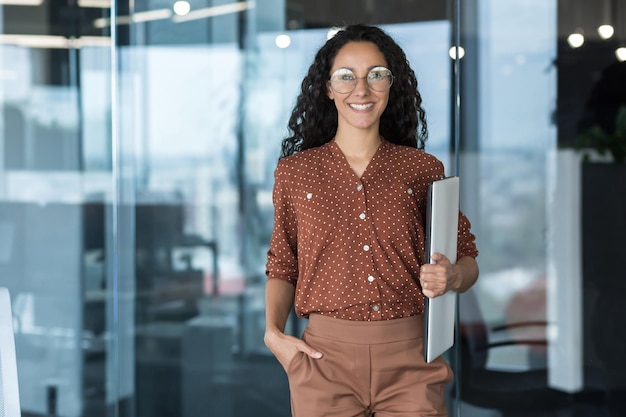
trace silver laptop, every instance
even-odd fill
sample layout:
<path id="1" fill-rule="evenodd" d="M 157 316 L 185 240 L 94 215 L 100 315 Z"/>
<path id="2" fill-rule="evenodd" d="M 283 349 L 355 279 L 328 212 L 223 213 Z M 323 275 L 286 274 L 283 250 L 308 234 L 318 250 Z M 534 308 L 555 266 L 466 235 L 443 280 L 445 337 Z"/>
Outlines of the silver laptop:
<path id="1" fill-rule="evenodd" d="M 452 263 L 456 263 L 459 207 L 459 177 L 455 176 L 435 181 L 430 185 L 428 194 L 426 223 L 426 260 L 435 263 L 430 258 L 431 254 L 439 252 L 445 255 Z M 454 345 L 454 334 L 456 311 L 456 299 L 457 295 L 454 291 L 450 291 L 444 295 L 430 299 L 425 297 L 424 330 L 424 357 L 427 362 L 431 362 Z"/>

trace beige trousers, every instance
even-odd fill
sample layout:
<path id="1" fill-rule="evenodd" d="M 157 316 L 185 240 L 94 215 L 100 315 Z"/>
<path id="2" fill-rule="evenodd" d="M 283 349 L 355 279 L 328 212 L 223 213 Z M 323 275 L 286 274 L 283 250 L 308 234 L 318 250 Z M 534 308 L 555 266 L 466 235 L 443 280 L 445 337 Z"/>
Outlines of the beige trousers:
<path id="1" fill-rule="evenodd" d="M 314 359 L 301 352 L 287 365 L 293 417 L 400 417 L 447 416 L 444 398 L 444 389 L 452 379 L 453 373 L 445 360 L 441 357 L 427 364 L 423 358 L 422 316 L 374 322 L 360 322 L 335 319 L 317 315 L 311 315 L 303 336 L 305 341 L 323 354 L 322 359 Z"/>

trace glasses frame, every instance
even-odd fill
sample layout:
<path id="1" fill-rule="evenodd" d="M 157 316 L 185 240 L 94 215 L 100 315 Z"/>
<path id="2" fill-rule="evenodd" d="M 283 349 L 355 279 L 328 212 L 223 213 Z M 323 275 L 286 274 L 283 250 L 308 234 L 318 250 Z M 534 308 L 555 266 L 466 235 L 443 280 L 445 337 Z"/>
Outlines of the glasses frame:
<path id="1" fill-rule="evenodd" d="M 328 80 L 328 82 L 333 91 L 339 94 L 348 94 L 352 93 L 355 89 L 360 79 L 365 79 L 367 85 L 370 90 L 377 92 L 383 92 L 388 91 L 394 82 L 394 77 L 392 72 L 387 68 L 383 66 L 376 66 L 368 71 L 367 75 L 364 77 L 357 77 L 351 69 L 347 68 L 340 68 L 333 72 Z M 333 77 L 340 71 L 349 71 L 354 76 L 354 80 L 352 84 L 352 88 L 348 91 L 338 91 L 333 85 Z M 388 76 L 390 79 L 389 85 L 384 89 L 380 90 L 373 88 L 369 81 L 370 74 L 374 71 L 383 71 L 383 70 L 388 72 Z"/>

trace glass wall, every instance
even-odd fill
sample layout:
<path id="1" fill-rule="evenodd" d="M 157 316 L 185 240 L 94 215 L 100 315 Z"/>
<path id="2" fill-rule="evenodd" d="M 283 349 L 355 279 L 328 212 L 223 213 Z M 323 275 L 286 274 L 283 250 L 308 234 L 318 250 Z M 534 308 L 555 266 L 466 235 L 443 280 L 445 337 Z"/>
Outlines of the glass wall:
<path id="1" fill-rule="evenodd" d="M 625 363 L 618 353 L 625 348 L 624 317 L 612 295 L 622 288 L 624 275 L 615 261 L 607 260 L 603 253 L 624 253 L 625 246 L 617 237 L 625 229 L 616 210 L 624 209 L 624 199 L 605 196 L 610 188 L 625 190 L 623 158 L 616 161 L 607 149 L 624 150 L 624 121 L 615 121 L 620 107 L 626 105 L 623 46 L 626 5 L 623 1 L 506 1 L 475 0 L 463 2 L 461 15 L 462 41 L 467 53 L 462 60 L 461 176 L 465 185 L 464 205 L 477 235 L 481 276 L 472 290 L 460 297 L 459 392 L 463 415 L 565 415 L 624 416 Z"/>
<path id="2" fill-rule="evenodd" d="M 626 322 L 615 296 L 626 282 L 618 263 L 623 253 L 625 169 L 601 149 L 607 141 L 623 155 L 626 121 L 615 122 L 626 102 L 623 47 L 626 40 L 626 1 L 585 2 L 581 0 L 349 1 L 260 0 L 255 2 L 142 0 L 133 2 L 38 0 L 0 0 L 0 284 L 11 291 L 23 415 L 168 417 L 173 416 L 290 416 L 289 395 L 284 371 L 263 344 L 265 257 L 272 227 L 271 193 L 274 169 L 290 111 L 313 55 L 335 26 L 356 21 L 380 25 L 399 41 L 417 74 L 430 126 L 427 150 L 444 161 L 448 174 L 461 174 L 462 208 L 470 218 L 480 251 L 481 278 L 473 289 L 459 297 L 458 344 L 447 354 L 457 377 L 449 392 L 450 415 L 470 416 L 527 415 L 618 416 L 624 413 Z M 299 335 L 306 323 L 292 317 L 287 331 Z"/>

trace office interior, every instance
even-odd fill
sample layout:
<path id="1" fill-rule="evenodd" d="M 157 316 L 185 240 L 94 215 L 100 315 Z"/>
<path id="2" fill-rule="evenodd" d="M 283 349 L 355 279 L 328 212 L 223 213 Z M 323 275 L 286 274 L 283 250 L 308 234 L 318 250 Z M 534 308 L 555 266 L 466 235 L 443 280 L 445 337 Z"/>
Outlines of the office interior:
<path id="1" fill-rule="evenodd" d="M 0 0 L 0 285 L 11 292 L 22 416 L 121 417 L 290 417 L 288 385 L 283 370 L 264 345 L 264 263 L 272 225 L 271 181 L 291 107 L 315 51 L 337 27 L 350 23 L 379 24 L 400 43 L 418 77 L 430 128 L 426 149 L 444 161 L 447 174 L 461 176 L 461 209 L 468 215 L 477 238 L 481 276 L 472 290 L 459 296 L 456 344 L 445 356 L 456 373 L 447 393 L 450 415 L 478 417 L 515 416 L 626 416 L 626 313 L 621 307 L 626 281 L 623 268 L 626 201 L 626 0 L 255 0 Z M 286 331 L 298 336 L 307 321 L 291 316 Z"/>

